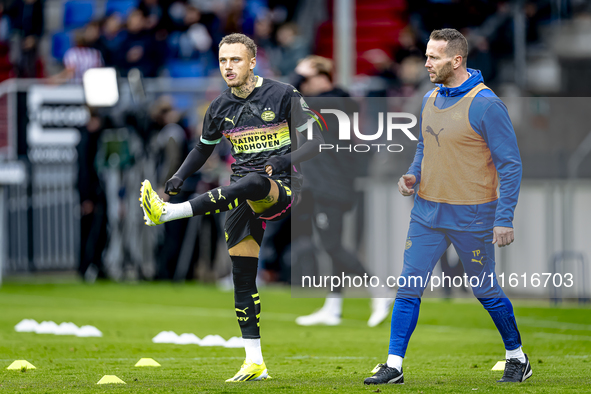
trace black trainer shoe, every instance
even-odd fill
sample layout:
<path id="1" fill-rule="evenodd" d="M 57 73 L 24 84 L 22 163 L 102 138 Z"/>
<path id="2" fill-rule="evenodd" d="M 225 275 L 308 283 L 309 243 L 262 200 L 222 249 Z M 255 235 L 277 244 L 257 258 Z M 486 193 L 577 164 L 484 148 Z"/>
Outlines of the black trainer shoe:
<path id="1" fill-rule="evenodd" d="M 519 359 L 514 358 L 508 359 L 506 361 L 503 377 L 496 382 L 522 382 L 532 376 L 532 370 L 527 355 L 525 355 L 525 363 L 520 362 Z"/>
<path id="2" fill-rule="evenodd" d="M 379 364 L 372 370 L 373 376 L 365 379 L 363 383 L 367 385 L 378 384 L 385 384 L 389 383 L 394 384 L 400 384 L 404 383 L 403 375 L 402 370 L 400 371 L 394 368 L 389 367 L 385 364 Z"/>

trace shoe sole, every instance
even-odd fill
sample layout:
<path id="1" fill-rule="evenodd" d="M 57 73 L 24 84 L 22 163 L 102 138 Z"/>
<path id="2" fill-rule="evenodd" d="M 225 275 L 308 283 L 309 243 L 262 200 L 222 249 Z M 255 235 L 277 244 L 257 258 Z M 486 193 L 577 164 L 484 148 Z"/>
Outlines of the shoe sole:
<path id="1" fill-rule="evenodd" d="M 404 384 L 403 375 L 400 375 L 400 376 L 390 380 L 390 381 L 382 383 L 370 382 L 364 382 L 365 385 L 371 385 L 390 384 Z"/>
<path id="2" fill-rule="evenodd" d="M 266 368 L 261 375 L 256 378 L 255 378 L 251 380 L 256 381 L 267 380 L 269 378 L 268 371 Z"/>
<path id="3" fill-rule="evenodd" d="M 139 197 L 140 205 L 141 206 L 144 216 L 145 224 L 148 226 L 156 226 L 156 225 L 149 217 L 146 211 L 143 200 L 144 200 L 144 190 L 145 192 L 144 185 L 145 181 L 141 183 L 140 194 L 140 199 Z"/>
<path id="4" fill-rule="evenodd" d="M 270 379 L 272 378 L 268 375 L 268 371 L 266 368 L 258 377 L 249 379 L 247 380 L 241 380 L 237 381 L 231 380 L 227 380 L 224 382 L 229 383 L 241 383 L 253 381 L 261 381 L 265 380 Z"/>

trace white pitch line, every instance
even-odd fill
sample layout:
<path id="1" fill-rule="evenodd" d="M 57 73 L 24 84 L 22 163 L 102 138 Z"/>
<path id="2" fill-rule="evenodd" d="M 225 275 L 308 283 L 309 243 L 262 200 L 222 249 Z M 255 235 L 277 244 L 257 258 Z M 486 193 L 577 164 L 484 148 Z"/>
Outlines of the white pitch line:
<path id="1" fill-rule="evenodd" d="M 375 357 L 366 356 L 368 357 L 340 356 L 318 356 L 303 355 L 299 356 L 273 356 L 272 359 L 294 360 L 307 359 L 316 359 L 323 360 L 321 359 L 334 360 L 351 360 L 374 359 Z M 100 362 L 109 362 L 124 361 L 129 362 L 138 360 L 138 356 L 133 358 L 51 358 L 54 362 L 67 361 L 77 361 Z M 153 357 L 159 361 L 166 361 L 207 360 L 243 360 L 245 357 L 229 357 L 231 356 L 219 357 Z M 5 362 L 14 361 L 13 359 L 0 359 L 0 362 Z"/>

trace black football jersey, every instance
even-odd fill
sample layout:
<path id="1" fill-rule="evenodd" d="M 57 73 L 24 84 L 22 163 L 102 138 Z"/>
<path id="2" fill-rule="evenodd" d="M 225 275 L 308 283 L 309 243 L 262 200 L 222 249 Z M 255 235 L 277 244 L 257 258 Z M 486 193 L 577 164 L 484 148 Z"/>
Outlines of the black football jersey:
<path id="1" fill-rule="evenodd" d="M 213 101 L 206 112 L 201 140 L 204 144 L 218 144 L 224 136 L 231 142 L 234 160 L 232 182 L 251 172 L 259 173 L 266 176 L 265 163 L 270 157 L 291 153 L 293 146 L 297 147 L 296 130 L 305 131 L 307 122 L 313 114 L 308 108 L 300 93 L 292 85 L 258 77 L 256 86 L 247 98 L 236 97 L 228 88 Z M 294 165 L 293 174 L 287 172 L 273 175 L 271 179 L 280 179 L 296 188 L 301 184 L 301 169 Z M 292 101 L 293 97 L 295 102 L 292 114 Z"/>

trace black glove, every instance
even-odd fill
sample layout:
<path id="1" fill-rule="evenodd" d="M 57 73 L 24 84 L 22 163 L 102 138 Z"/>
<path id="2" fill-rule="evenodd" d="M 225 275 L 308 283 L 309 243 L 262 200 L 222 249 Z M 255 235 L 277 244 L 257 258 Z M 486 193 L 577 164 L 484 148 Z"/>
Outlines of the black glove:
<path id="1" fill-rule="evenodd" d="M 172 196 L 178 194 L 181 190 L 181 186 L 183 185 L 184 181 L 178 177 L 177 176 L 173 176 L 172 178 L 168 180 L 165 184 L 165 193 Z"/>
<path id="2" fill-rule="evenodd" d="M 286 172 L 290 169 L 291 163 L 291 158 L 287 155 L 280 156 L 275 156 L 268 159 L 265 164 L 265 170 L 267 166 L 271 166 L 272 170 L 272 174 L 277 174 L 282 172 Z"/>

